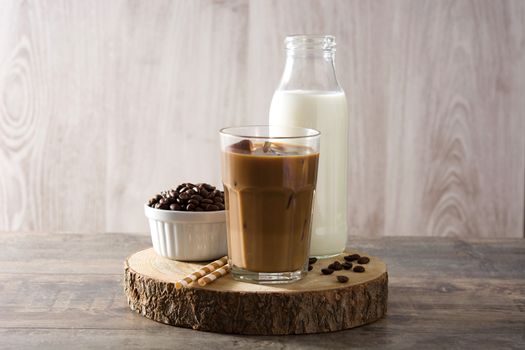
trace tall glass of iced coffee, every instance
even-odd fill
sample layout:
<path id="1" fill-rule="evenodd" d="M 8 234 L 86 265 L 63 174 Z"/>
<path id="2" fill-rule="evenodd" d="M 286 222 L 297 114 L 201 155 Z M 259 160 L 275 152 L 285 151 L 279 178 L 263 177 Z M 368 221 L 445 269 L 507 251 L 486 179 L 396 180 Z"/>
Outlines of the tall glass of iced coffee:
<path id="1" fill-rule="evenodd" d="M 298 280 L 307 274 L 313 204 L 318 169 L 320 133 L 316 130 L 296 127 L 272 126 L 248 126 L 241 127 L 224 128 L 220 132 L 222 157 L 221 162 L 227 216 L 228 250 L 229 262 L 234 279 L 257 283 L 286 283 Z"/>

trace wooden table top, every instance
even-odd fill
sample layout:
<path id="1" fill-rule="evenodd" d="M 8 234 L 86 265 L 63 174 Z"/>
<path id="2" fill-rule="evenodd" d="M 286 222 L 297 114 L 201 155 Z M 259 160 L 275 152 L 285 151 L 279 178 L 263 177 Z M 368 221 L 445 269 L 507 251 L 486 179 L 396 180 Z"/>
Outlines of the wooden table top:
<path id="1" fill-rule="evenodd" d="M 346 331 L 332 333 L 294 336 L 245 336 L 208 333 L 173 327 L 153 322 L 129 310 L 123 290 L 123 262 L 127 255 L 151 245 L 148 235 L 110 234 L 0 233 L 0 348 L 4 349 L 98 349 L 102 348 L 121 349 L 241 349 L 366 348 L 492 348 L 523 349 L 525 345 L 525 239 L 472 239 L 414 237 L 352 238 L 349 247 L 380 257 L 389 265 L 389 301 L 387 317 L 373 324 Z"/>

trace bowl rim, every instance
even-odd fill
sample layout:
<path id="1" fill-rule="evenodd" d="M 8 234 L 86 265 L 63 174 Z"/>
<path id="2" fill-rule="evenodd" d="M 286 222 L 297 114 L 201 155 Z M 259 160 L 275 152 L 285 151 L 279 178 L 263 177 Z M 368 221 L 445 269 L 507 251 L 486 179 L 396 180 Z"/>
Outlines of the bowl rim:
<path id="1" fill-rule="evenodd" d="M 180 211 L 176 211 L 152 208 L 146 203 L 144 203 L 144 211 L 147 218 L 159 221 L 171 222 L 176 223 L 215 223 L 222 222 L 226 221 L 226 210 L 210 211 L 194 212 Z"/>

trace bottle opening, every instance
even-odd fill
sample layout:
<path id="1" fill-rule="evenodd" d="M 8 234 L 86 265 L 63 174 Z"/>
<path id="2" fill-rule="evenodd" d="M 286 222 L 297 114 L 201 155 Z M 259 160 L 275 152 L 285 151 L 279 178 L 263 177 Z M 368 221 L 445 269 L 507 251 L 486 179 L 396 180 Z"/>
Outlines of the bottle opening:
<path id="1" fill-rule="evenodd" d="M 290 35 L 285 38 L 285 47 L 288 52 L 301 50 L 316 51 L 321 50 L 324 52 L 335 52 L 336 43 L 335 41 L 335 37 L 331 35 Z"/>

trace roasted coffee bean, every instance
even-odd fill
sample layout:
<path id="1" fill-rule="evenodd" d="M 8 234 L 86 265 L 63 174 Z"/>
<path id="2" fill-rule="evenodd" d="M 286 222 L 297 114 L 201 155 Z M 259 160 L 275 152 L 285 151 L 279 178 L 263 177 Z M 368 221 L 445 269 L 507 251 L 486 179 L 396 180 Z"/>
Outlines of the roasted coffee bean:
<path id="1" fill-rule="evenodd" d="M 308 271 L 309 271 L 313 270 L 313 266 L 311 265 L 308 266 Z"/>
<path id="2" fill-rule="evenodd" d="M 215 205 L 211 204 L 207 206 L 206 210 L 209 211 L 215 211 L 219 210 L 219 207 Z"/>
<path id="3" fill-rule="evenodd" d="M 344 262 L 342 265 L 345 270 L 350 270 L 353 266 L 353 264 L 349 262 Z"/>
<path id="4" fill-rule="evenodd" d="M 224 199 L 222 197 L 218 196 L 217 196 L 213 198 L 213 201 L 216 203 L 224 203 Z"/>
<path id="5" fill-rule="evenodd" d="M 195 211 L 203 211 L 203 208 L 201 207 L 196 207 Z"/>
<path id="6" fill-rule="evenodd" d="M 181 206 L 178 204 L 175 203 L 170 205 L 170 210 L 181 210 Z"/>
<path id="7" fill-rule="evenodd" d="M 216 203 L 215 205 L 220 209 L 218 210 L 225 210 L 225 208 L 224 204 L 220 203 Z"/>
<path id="8" fill-rule="evenodd" d="M 349 278 L 346 276 L 337 276 L 337 278 L 338 282 L 343 283 L 345 283 L 349 281 Z"/>
<path id="9" fill-rule="evenodd" d="M 333 264 L 333 270 L 338 271 L 342 270 L 343 268 L 342 264 L 338 261 L 335 261 Z"/>
<path id="10" fill-rule="evenodd" d="M 158 203 L 162 205 L 163 204 L 167 201 L 163 198 L 159 200 Z"/>
<path id="11" fill-rule="evenodd" d="M 339 267 L 342 265 L 337 261 L 334 262 L 327 266 L 330 268 L 334 270 L 335 270 L 339 269 L 340 271 Z"/>
<path id="12" fill-rule="evenodd" d="M 362 266 L 355 266 L 353 269 L 354 272 L 356 272 L 360 273 L 365 272 L 365 268 Z"/>
<path id="13" fill-rule="evenodd" d="M 201 202 L 204 203 L 210 204 L 214 204 L 214 201 L 210 199 L 204 198 L 206 199 L 202 199 Z"/>
<path id="14" fill-rule="evenodd" d="M 198 206 L 200 204 L 198 200 L 192 199 L 191 199 L 187 202 L 190 204 L 194 204 L 192 205 Z"/>
<path id="15" fill-rule="evenodd" d="M 333 269 L 329 268 L 324 268 L 322 269 L 321 270 L 322 274 L 327 275 L 329 275 L 333 273 L 334 271 Z"/>
<path id="16" fill-rule="evenodd" d="M 213 191 L 217 188 L 216 187 L 209 184 L 204 184 L 203 187 L 207 189 L 209 191 Z"/>
<path id="17" fill-rule="evenodd" d="M 182 200 L 187 200 L 191 197 L 190 196 L 187 192 L 183 192 L 185 193 L 179 194 L 179 198 Z"/>
<path id="18" fill-rule="evenodd" d="M 161 205 L 158 203 L 156 203 L 155 206 L 156 209 L 159 209 Z"/>
<path id="19" fill-rule="evenodd" d="M 193 196 L 192 194 L 190 198 L 196 200 L 200 202 L 201 200 L 202 202 L 203 197 L 197 194 L 194 194 Z"/>
<path id="20" fill-rule="evenodd" d="M 214 189 L 211 196 L 215 198 L 220 196 L 221 195 L 221 191 Z"/>
<path id="21" fill-rule="evenodd" d="M 347 261 L 351 262 L 359 259 L 360 257 L 360 255 L 358 254 L 353 254 L 351 255 L 346 256 L 343 258 Z"/>
<path id="22" fill-rule="evenodd" d="M 208 198 L 209 194 L 209 192 L 205 189 L 204 188 L 199 191 L 200 195 L 204 197 L 204 198 Z"/>
<path id="23" fill-rule="evenodd" d="M 313 257 L 310 257 L 309 260 L 309 264 L 315 264 L 317 262 L 317 258 Z"/>
<path id="24" fill-rule="evenodd" d="M 197 207 L 193 204 L 189 204 L 186 206 L 186 210 L 189 211 L 194 211 L 196 208 Z"/>
<path id="25" fill-rule="evenodd" d="M 357 261 L 357 263 L 362 264 L 368 264 L 370 260 L 368 257 L 364 256 L 362 257 L 360 257 Z"/>

